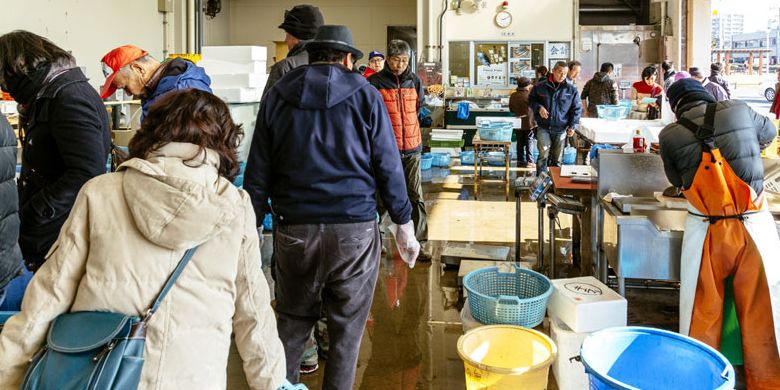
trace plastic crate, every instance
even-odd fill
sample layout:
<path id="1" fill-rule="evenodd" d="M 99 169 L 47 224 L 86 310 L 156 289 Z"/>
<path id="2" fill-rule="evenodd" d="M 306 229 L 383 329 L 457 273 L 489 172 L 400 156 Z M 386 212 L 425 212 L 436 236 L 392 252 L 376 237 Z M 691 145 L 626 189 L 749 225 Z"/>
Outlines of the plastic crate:
<path id="1" fill-rule="evenodd" d="M 602 119 L 614 121 L 627 118 L 630 112 L 630 106 L 620 105 L 597 105 L 598 118 Z"/>
<path id="2" fill-rule="evenodd" d="M 511 122 L 497 121 L 482 121 L 479 126 L 479 135 L 481 140 L 484 141 L 511 142 L 513 131 L 513 127 Z"/>
<path id="3" fill-rule="evenodd" d="M 473 151 L 464 151 L 460 153 L 460 161 L 461 165 L 474 165 L 475 161 L 475 152 Z"/>
<path id="4" fill-rule="evenodd" d="M 432 166 L 433 161 L 434 157 L 430 154 L 423 154 L 421 157 L 421 170 L 430 170 Z"/>
<path id="5" fill-rule="evenodd" d="M 450 163 L 450 157 L 449 153 L 430 153 L 430 156 L 432 156 L 432 166 L 437 167 L 449 167 Z"/>
<path id="6" fill-rule="evenodd" d="M 432 148 L 438 148 L 436 147 L 447 148 L 463 148 L 465 141 L 461 139 L 462 140 L 429 140 L 428 146 Z"/>
<path id="7" fill-rule="evenodd" d="M 486 161 L 489 166 L 505 166 L 506 164 L 505 157 L 505 153 L 501 152 L 488 152 L 485 156 Z"/>
<path id="8" fill-rule="evenodd" d="M 470 272 L 464 279 L 463 283 L 468 293 L 468 300 L 472 314 L 478 321 L 484 324 L 509 324 L 532 328 L 540 324 L 544 320 L 548 300 L 553 290 L 552 284 L 548 278 L 536 272 L 520 268 L 516 265 L 511 265 L 507 272 L 501 272 L 498 267 L 489 267 Z"/>

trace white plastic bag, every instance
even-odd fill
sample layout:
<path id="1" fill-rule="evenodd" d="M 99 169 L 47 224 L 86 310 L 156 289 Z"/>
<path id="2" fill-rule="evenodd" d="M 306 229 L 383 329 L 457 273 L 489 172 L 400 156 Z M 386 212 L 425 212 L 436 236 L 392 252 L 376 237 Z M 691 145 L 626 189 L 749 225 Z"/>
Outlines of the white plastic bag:
<path id="1" fill-rule="evenodd" d="M 403 261 L 409 265 L 409 268 L 413 268 L 415 264 L 421 248 L 420 245 L 415 236 L 413 222 L 410 221 L 405 224 L 400 226 L 394 223 L 390 223 L 389 227 L 388 227 L 391 233 L 395 238 L 396 246 Z"/>

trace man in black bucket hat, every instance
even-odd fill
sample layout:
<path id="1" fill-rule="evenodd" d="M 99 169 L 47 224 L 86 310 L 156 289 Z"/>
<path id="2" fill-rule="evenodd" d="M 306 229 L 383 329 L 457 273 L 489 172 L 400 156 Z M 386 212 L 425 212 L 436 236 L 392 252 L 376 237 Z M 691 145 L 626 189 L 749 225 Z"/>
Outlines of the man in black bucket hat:
<path id="1" fill-rule="evenodd" d="M 324 311 L 330 344 L 323 385 L 324 389 L 352 389 L 360 343 L 370 308 L 378 273 L 381 244 L 376 217 L 375 193 L 379 193 L 394 223 L 400 225 L 396 239 L 405 259 L 416 259 L 419 249 L 411 219 L 411 205 L 406 192 L 405 180 L 390 121 L 381 96 L 359 73 L 352 72 L 354 60 L 364 55 L 353 44 L 351 31 L 346 26 L 322 26 L 314 40 L 307 44 L 310 65 L 291 70 L 269 90 L 261 105 L 246 169 L 244 187 L 250 195 L 260 225 L 265 214 L 272 210 L 274 217 L 274 248 L 276 259 L 275 275 L 279 334 L 285 350 L 288 380 L 298 383 L 299 362 L 312 328 Z M 268 207 L 269 196 L 272 200 L 273 210 Z"/>
<path id="2" fill-rule="evenodd" d="M 286 32 L 285 41 L 289 50 L 287 57 L 272 66 L 263 94 L 263 97 L 283 75 L 292 70 L 300 66 L 308 64 L 308 55 L 305 48 L 306 43 L 315 37 L 318 29 L 324 23 L 322 15 L 318 7 L 310 5 L 298 5 L 289 10 L 285 11 L 283 23 L 278 27 Z"/>

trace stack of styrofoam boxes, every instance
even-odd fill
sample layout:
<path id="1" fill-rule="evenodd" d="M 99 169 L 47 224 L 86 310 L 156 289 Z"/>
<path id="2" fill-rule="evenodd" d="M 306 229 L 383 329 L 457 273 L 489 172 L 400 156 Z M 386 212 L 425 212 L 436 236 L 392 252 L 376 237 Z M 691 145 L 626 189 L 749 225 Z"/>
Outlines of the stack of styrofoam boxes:
<path id="1" fill-rule="evenodd" d="M 462 139 L 463 134 L 463 130 L 434 129 L 433 129 L 431 133 L 431 141 L 443 141 L 454 142 L 456 143 Z M 461 149 L 460 147 L 432 147 L 431 150 L 432 153 L 448 153 L 451 157 L 455 157 L 459 156 Z"/>
<path id="2" fill-rule="evenodd" d="M 266 70 L 267 52 L 265 47 L 255 46 L 205 46 L 202 50 L 202 60 L 197 64 L 204 68 L 211 80 L 211 86 L 214 94 L 229 103 L 244 103 L 259 102 L 268 77 Z"/>
<path id="3" fill-rule="evenodd" d="M 553 280 L 553 292 L 548 303 L 548 311 L 550 323 L 550 335 L 558 348 L 558 355 L 553 365 L 553 373 L 561 390 L 578 389 L 585 389 L 589 388 L 588 378 L 581 363 L 570 358 L 579 356 L 582 343 L 587 336 L 596 331 L 612 327 L 625 326 L 627 319 L 627 300 L 593 277 L 581 277 L 579 278 Z"/>
<path id="4" fill-rule="evenodd" d="M 265 47 L 255 46 L 205 46 L 202 51 L 202 60 L 197 64 L 204 68 L 207 74 L 211 79 L 211 87 L 214 94 L 229 104 L 231 114 L 233 121 L 242 125 L 244 136 L 239 149 L 239 159 L 244 162 L 248 158 L 249 148 L 253 134 L 260 101 L 268 78 L 266 71 L 267 52 Z"/>

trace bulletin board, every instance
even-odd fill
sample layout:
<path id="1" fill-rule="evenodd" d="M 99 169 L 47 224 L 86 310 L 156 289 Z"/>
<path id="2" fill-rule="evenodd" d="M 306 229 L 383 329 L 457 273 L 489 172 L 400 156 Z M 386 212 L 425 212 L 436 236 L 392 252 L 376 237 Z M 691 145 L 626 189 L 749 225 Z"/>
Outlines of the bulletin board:
<path id="1" fill-rule="evenodd" d="M 508 45 L 505 41 L 501 43 L 479 43 L 474 45 L 474 64 L 476 71 L 476 85 L 481 86 L 506 86 L 508 83 Z"/>

